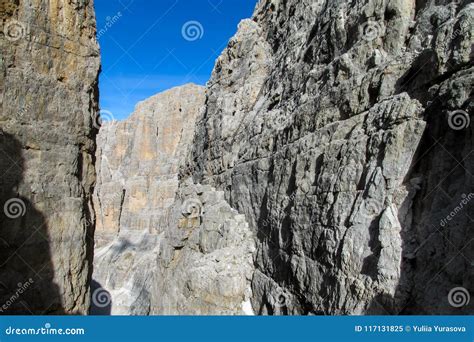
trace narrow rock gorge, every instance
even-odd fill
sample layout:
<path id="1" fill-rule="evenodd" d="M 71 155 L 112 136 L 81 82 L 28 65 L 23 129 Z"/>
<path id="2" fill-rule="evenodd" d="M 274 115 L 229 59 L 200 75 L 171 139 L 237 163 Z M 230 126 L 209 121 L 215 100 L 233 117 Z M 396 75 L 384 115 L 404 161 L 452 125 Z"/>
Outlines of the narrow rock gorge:
<path id="1" fill-rule="evenodd" d="M 135 113 L 124 122 L 108 123 L 98 137 L 98 181 L 95 198 L 98 223 L 93 300 L 111 313 L 144 314 L 460 314 L 472 313 L 473 303 L 460 307 L 450 304 L 450 290 L 460 287 L 472 294 L 474 278 L 473 218 L 473 139 L 472 110 L 474 5 L 468 1 L 386 1 L 260 0 L 251 19 L 241 21 L 237 32 L 216 62 L 212 76 L 205 89 L 190 85 L 168 91 L 139 104 Z"/>
<path id="2" fill-rule="evenodd" d="M 259 0 L 252 18 L 243 20 L 216 63 L 206 87 L 189 84 L 165 91 L 137 104 L 134 113 L 127 120 L 102 123 L 98 115 L 98 75 L 100 63 L 93 0 L 0 0 L 0 107 L 0 314 L 124 314 L 128 315 L 195 314 L 317 315 L 364 314 L 472 314 L 474 242 L 473 73 L 474 4 L 467 0 L 353 0 Z M 456 290 L 466 299 L 458 306 Z"/>
<path id="3" fill-rule="evenodd" d="M 95 178 L 94 160 L 95 150 L 95 138 L 98 128 L 98 95 L 97 80 L 100 64 L 99 50 L 95 35 L 95 19 L 92 1 L 30 0 L 0 0 L 0 18 L 2 25 L 0 36 L 0 191 L 0 314 L 88 314 L 90 300 L 89 287 L 92 270 L 94 214 L 92 207 L 92 190 Z"/>

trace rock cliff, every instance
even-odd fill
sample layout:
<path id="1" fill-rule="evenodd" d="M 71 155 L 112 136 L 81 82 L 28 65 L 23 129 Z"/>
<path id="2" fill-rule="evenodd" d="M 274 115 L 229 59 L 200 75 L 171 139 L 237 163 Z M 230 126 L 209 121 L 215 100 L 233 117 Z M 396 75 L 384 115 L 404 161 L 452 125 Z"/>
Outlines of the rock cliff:
<path id="1" fill-rule="evenodd" d="M 12 314 L 87 314 L 89 306 L 89 286 L 92 267 L 94 213 L 92 209 L 92 188 L 95 178 L 94 160 L 95 148 L 95 136 L 98 126 L 97 112 L 98 106 L 97 77 L 100 65 L 99 51 L 95 36 L 95 19 L 92 1 L 44 0 L 32 1 L 0 0 L 0 20 L 2 24 L 0 35 L 0 203 L 0 312 Z"/>
<path id="2" fill-rule="evenodd" d="M 242 308 L 243 291 L 249 292 L 253 243 L 239 244 L 251 233 L 242 215 L 238 215 L 223 199 L 223 192 L 216 192 L 213 188 L 189 185 L 184 192 L 178 189 L 178 171 L 191 147 L 195 122 L 204 104 L 205 92 L 203 87 L 190 84 L 164 92 L 138 104 L 135 111 L 126 121 L 108 123 L 101 129 L 98 139 L 97 161 L 98 177 L 94 200 L 97 217 L 95 265 L 92 299 L 93 303 L 92 314 L 184 314 L 197 313 L 210 314 L 239 312 Z M 236 284 L 233 277 L 240 280 Z M 201 210 L 205 203 L 206 211 Z"/>
<path id="3" fill-rule="evenodd" d="M 473 254 L 474 181 L 472 109 L 474 5 L 468 1 L 388 1 L 260 0 L 251 20 L 244 20 L 217 62 L 200 103 L 204 105 L 201 111 L 194 110 L 186 124 L 189 136 L 178 138 L 182 128 L 169 123 L 177 111 L 166 103 L 186 103 L 195 97 L 178 96 L 173 102 L 161 94 L 158 101 L 168 113 L 158 115 L 153 100 L 141 104 L 154 119 L 135 114 L 124 123 L 112 124 L 100 133 L 98 201 L 113 205 L 96 204 L 102 227 L 96 263 L 98 290 L 106 291 L 112 313 L 169 314 L 193 313 L 202 314 L 464 314 L 472 312 L 474 303 L 466 299 L 459 305 L 459 295 L 468 299 L 474 287 Z M 171 126 L 181 149 L 178 154 L 160 134 Z M 153 145 L 165 152 L 160 160 Z M 120 277 L 107 270 L 120 268 Z"/>
<path id="4" fill-rule="evenodd" d="M 106 122 L 97 137 L 97 183 L 94 194 L 94 206 L 98 215 L 96 233 L 97 247 L 100 247 L 125 231 L 150 232 L 166 224 L 163 216 L 164 210 L 173 202 L 178 185 L 177 174 L 192 141 L 195 120 L 204 102 L 204 88 L 190 84 L 185 86 L 176 88 L 154 96 L 138 104 L 134 113 L 127 120 Z"/>
<path id="5" fill-rule="evenodd" d="M 474 192 L 472 153 L 473 149 L 472 100 L 473 69 L 472 56 L 474 5 L 466 1 L 295 1 L 263 0 L 258 3 L 253 20 L 245 20 L 217 62 L 207 90 L 206 110 L 198 121 L 192 155 L 181 176 L 222 190 L 231 206 L 245 216 L 258 241 L 252 285 L 253 310 L 261 314 L 401 314 L 460 314 L 472 311 L 473 303 L 459 307 L 451 305 L 452 289 L 462 287 L 468 296 L 473 287 L 473 204 L 468 202 Z"/>

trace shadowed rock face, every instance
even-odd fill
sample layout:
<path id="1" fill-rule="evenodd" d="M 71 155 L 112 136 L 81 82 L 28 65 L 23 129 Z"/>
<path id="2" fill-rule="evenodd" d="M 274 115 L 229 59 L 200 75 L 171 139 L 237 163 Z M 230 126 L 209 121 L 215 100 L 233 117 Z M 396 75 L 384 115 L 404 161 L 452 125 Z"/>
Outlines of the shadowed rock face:
<path id="1" fill-rule="evenodd" d="M 91 208 L 92 186 L 95 180 L 94 162 L 97 102 L 97 79 L 100 63 L 99 52 L 95 36 L 95 20 L 92 1 L 25 1 L 1 0 L 0 5 L 0 18 L 2 25 L 0 36 L 0 163 L 1 181 L 0 204 L 2 209 L 0 216 L 0 312 L 12 314 L 54 314 L 69 313 L 86 314 L 89 306 L 89 287 L 92 258 L 94 212 Z"/>

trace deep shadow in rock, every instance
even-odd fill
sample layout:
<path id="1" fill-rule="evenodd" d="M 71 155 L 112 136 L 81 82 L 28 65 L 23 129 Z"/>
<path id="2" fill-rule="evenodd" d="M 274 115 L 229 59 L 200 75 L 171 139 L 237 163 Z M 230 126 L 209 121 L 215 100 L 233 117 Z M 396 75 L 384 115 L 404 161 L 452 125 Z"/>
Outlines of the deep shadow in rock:
<path id="1" fill-rule="evenodd" d="M 399 280 L 394 296 L 380 295 L 374 297 L 365 314 L 467 315 L 474 311 L 474 303 L 472 262 L 474 255 L 474 234 L 472 229 L 474 221 L 474 201 L 469 199 L 469 194 L 474 194 L 474 185 L 472 174 L 474 167 L 473 159 L 468 155 L 472 153 L 474 130 L 473 124 L 463 129 L 455 130 L 449 127 L 446 113 L 453 109 L 447 106 L 453 96 L 449 92 L 443 96 L 436 95 L 432 105 L 428 107 L 425 113 L 427 126 L 411 166 L 411 171 L 405 179 L 405 184 L 413 186 L 414 179 L 418 190 L 410 207 L 412 214 L 412 222 L 402 226 L 401 236 L 402 240 L 402 260 Z M 449 297 L 452 290 L 462 288 L 468 294 L 462 305 L 458 306 L 452 304 L 453 298 Z M 470 112 L 468 99 L 461 107 L 466 113 Z M 399 217 L 401 223 L 404 218 Z"/>
<path id="2" fill-rule="evenodd" d="M 91 298 L 90 315 L 111 315 L 112 301 L 111 294 L 101 286 L 101 284 L 92 279 L 90 288 Z"/>
<path id="3" fill-rule="evenodd" d="M 47 221 L 42 213 L 35 206 L 31 200 L 21 195 L 19 188 L 23 180 L 25 163 L 23 156 L 23 148 L 20 142 L 13 136 L 0 130 L 0 280 L 0 314 L 21 315 L 35 315 L 64 314 L 60 290 L 54 281 L 54 268 L 51 255 Z"/>

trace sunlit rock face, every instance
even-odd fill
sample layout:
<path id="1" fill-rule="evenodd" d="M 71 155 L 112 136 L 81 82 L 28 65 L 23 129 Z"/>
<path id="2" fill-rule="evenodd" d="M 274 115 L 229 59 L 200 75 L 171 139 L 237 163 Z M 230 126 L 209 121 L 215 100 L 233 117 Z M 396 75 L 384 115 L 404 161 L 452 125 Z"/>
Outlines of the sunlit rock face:
<path id="1" fill-rule="evenodd" d="M 192 177 L 195 183 L 206 184 L 223 191 L 229 204 L 245 217 L 258 241 L 252 285 L 253 310 L 260 314 L 388 314 L 409 313 L 462 314 L 472 311 L 474 303 L 458 307 L 452 304 L 452 288 L 463 287 L 468 294 L 473 288 L 473 230 L 474 204 L 466 199 L 474 192 L 473 163 L 472 85 L 473 81 L 472 50 L 474 5 L 468 1 L 373 1 L 263 0 L 258 3 L 253 19 L 242 22 L 238 32 L 218 59 L 207 90 L 206 108 L 196 127 L 192 154 L 181 174 L 182 178 Z"/>
<path id="2" fill-rule="evenodd" d="M 205 98 L 205 88 L 191 84 L 167 91 L 138 104 L 135 111 L 126 121 L 105 123 L 98 137 L 97 164 L 99 172 L 93 202 L 97 213 L 96 243 L 92 314 L 196 314 L 241 313 L 245 295 L 248 302 L 252 266 L 253 240 L 244 218 L 226 204 L 221 193 L 212 188 L 189 184 L 184 191 L 179 190 L 178 171 L 191 147 L 196 118 L 201 112 Z"/>
<path id="3" fill-rule="evenodd" d="M 161 233 L 169 220 L 167 209 L 173 203 L 178 186 L 178 169 L 191 142 L 195 119 L 204 103 L 204 87 L 189 84 L 154 96 L 138 104 L 135 111 L 128 119 L 118 122 L 108 122 L 104 124 L 98 136 L 97 163 L 98 177 L 94 195 L 94 205 L 97 215 L 95 263 L 94 280 L 112 293 L 112 313 L 135 313 L 133 305 L 136 296 L 143 296 L 152 284 L 150 278 L 156 268 L 156 255 Z M 150 311 L 148 297 L 138 307 L 139 313 Z M 114 295 L 118 290 L 126 293 L 119 296 Z"/>
<path id="4" fill-rule="evenodd" d="M 89 282 L 91 276 L 94 216 L 91 200 L 95 173 L 93 161 L 95 150 L 95 136 L 98 127 L 96 114 L 98 110 L 97 79 L 100 63 L 99 50 L 95 36 L 95 21 L 93 1 L 59 1 L 43 0 L 29 1 L 1 0 L 0 8 L 0 207 L 0 314 L 87 314 L 89 305 Z"/>
<path id="5" fill-rule="evenodd" d="M 195 120 L 204 102 L 204 88 L 193 84 L 185 85 L 154 96 L 138 104 L 134 113 L 124 121 L 112 121 L 104 124 L 97 138 L 98 147 L 97 154 L 98 177 L 94 195 L 94 206 L 98 216 L 96 231 L 97 248 L 122 233 L 129 231 L 153 233 L 165 224 L 163 213 L 173 202 L 178 184 L 178 169 L 191 142 Z"/>
<path id="6" fill-rule="evenodd" d="M 472 291 L 474 193 L 472 147 L 472 43 L 474 6 L 466 1 L 439 2 L 415 1 L 373 1 L 259 0 L 253 18 L 241 22 L 237 32 L 219 58 L 205 90 L 180 95 L 175 101 L 160 95 L 139 105 L 135 114 L 124 122 L 106 125 L 98 138 L 98 179 L 95 204 L 98 222 L 95 274 L 111 313 L 158 314 L 464 314 L 472 312 L 474 302 L 455 303 L 452 289 L 461 288 L 469 295 Z M 192 102 L 196 111 L 187 120 L 174 122 L 174 110 Z M 164 109 L 162 115 L 152 109 L 159 102 Z"/>

